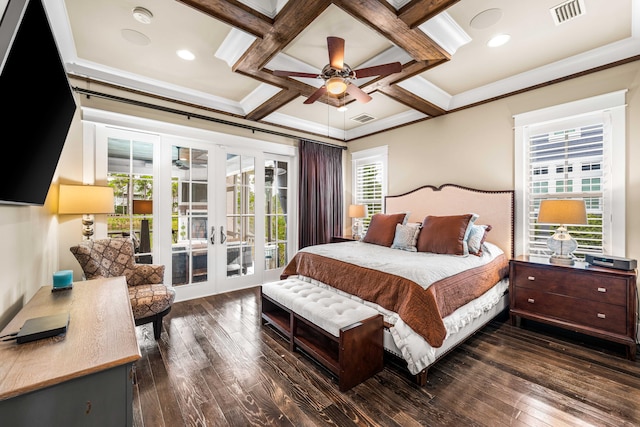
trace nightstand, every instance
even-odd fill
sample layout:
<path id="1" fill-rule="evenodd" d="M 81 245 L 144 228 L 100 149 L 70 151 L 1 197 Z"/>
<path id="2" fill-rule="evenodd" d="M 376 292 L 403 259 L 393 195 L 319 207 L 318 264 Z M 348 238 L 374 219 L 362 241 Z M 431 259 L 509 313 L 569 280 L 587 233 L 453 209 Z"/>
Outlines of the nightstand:
<path id="1" fill-rule="evenodd" d="M 332 236 L 331 241 L 331 243 L 345 242 L 352 241 L 357 241 L 351 236 Z"/>
<path id="2" fill-rule="evenodd" d="M 551 265 L 546 257 L 520 256 L 510 261 L 510 318 L 513 325 L 519 324 L 519 318 L 530 319 L 621 344 L 627 346 L 627 358 L 635 361 L 636 349 L 636 327 L 637 297 L 636 282 L 637 272 L 597 267 L 579 261 L 573 266 Z"/>

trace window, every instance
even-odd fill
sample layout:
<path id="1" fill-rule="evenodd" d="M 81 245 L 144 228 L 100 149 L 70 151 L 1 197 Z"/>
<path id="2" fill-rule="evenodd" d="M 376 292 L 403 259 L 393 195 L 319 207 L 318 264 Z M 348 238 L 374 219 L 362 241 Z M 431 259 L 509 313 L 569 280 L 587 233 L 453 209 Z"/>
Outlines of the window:
<path id="1" fill-rule="evenodd" d="M 272 159 L 266 159 L 265 165 L 265 269 L 270 270 L 285 267 L 288 260 L 288 214 L 287 208 L 288 186 L 288 174 L 289 166 L 287 161 Z"/>
<path id="2" fill-rule="evenodd" d="M 154 143 L 138 137 L 136 133 L 118 134 L 114 131 L 112 136 L 107 138 L 107 175 L 108 185 L 114 189 L 114 214 L 110 214 L 107 221 L 108 227 L 107 234 L 111 237 L 131 237 L 135 246 L 137 262 L 142 263 L 151 263 L 154 223 L 152 212 L 154 181 L 153 160 Z"/>
<path id="3" fill-rule="evenodd" d="M 384 212 L 384 198 L 387 193 L 387 182 L 386 178 L 387 174 L 387 155 L 388 151 L 387 146 L 376 148 L 352 153 L 352 204 L 363 204 L 367 206 L 367 217 L 363 219 L 363 231 L 366 232 L 371 219 L 372 215 L 376 213 Z"/>
<path id="4" fill-rule="evenodd" d="M 550 255 L 545 241 L 552 235 L 559 224 L 538 224 L 536 220 L 541 200 L 552 198 L 577 198 L 585 200 L 589 225 L 579 226 L 568 225 L 568 231 L 579 242 L 575 254 L 580 257 L 587 253 L 602 254 L 624 254 L 625 246 L 624 188 L 625 106 L 624 91 L 613 93 L 515 116 L 516 192 L 518 216 L 516 222 L 516 254 Z"/>

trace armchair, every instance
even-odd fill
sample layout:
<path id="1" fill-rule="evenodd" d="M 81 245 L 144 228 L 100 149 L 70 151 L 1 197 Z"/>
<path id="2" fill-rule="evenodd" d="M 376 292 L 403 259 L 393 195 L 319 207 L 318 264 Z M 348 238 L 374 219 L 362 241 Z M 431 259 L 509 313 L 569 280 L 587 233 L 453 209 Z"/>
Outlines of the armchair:
<path id="1" fill-rule="evenodd" d="M 165 266 L 156 264 L 136 264 L 134 254 L 134 246 L 131 238 L 107 238 L 109 239 L 88 240 L 71 247 L 70 250 L 79 263 L 87 280 L 103 277 L 125 276 L 128 287 L 130 300 L 135 324 L 140 325 L 153 322 L 154 336 L 156 340 L 160 337 L 162 326 L 162 318 L 170 312 L 172 304 L 175 298 L 175 291 L 163 283 Z"/>

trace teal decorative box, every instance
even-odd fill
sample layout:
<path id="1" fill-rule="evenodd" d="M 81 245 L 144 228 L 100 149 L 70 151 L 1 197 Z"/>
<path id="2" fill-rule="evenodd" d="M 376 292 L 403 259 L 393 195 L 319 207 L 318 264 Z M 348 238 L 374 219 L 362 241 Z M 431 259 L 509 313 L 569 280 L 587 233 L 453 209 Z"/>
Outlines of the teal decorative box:
<path id="1" fill-rule="evenodd" d="M 62 270 L 54 273 L 53 276 L 53 286 L 54 290 L 68 289 L 72 287 L 73 277 L 73 270 Z"/>

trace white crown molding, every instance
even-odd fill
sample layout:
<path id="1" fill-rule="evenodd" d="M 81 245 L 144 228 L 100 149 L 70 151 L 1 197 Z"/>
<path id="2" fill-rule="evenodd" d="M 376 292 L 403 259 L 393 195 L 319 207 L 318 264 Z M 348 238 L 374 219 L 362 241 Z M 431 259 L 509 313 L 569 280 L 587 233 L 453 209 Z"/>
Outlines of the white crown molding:
<path id="1" fill-rule="evenodd" d="M 174 99 L 233 114 L 241 115 L 245 114 L 241 105 L 237 102 L 213 95 L 160 81 L 142 77 L 136 74 L 124 72 L 124 71 L 107 67 L 88 61 L 79 60 L 77 63 L 65 63 L 68 72 L 78 75 L 88 75 L 97 80 L 130 88 Z"/>
<path id="2" fill-rule="evenodd" d="M 455 21 L 447 12 L 442 12 L 417 27 L 451 55 L 455 53 L 458 48 L 470 42 L 472 39 Z"/>
<path id="3" fill-rule="evenodd" d="M 409 2 L 411 0 L 387 0 L 388 3 L 397 10 L 398 10 Z"/>
<path id="4" fill-rule="evenodd" d="M 455 95 L 451 101 L 450 109 L 460 108 L 480 101 L 509 93 L 539 84 L 541 84 L 570 75 L 632 57 L 640 54 L 640 38 L 631 37 L 626 39 L 580 54 L 532 70 L 480 87 Z"/>
<path id="5" fill-rule="evenodd" d="M 347 131 L 345 140 L 348 141 L 355 138 L 382 131 L 393 127 L 402 125 L 426 118 L 429 116 L 414 110 L 410 110 L 384 119 L 379 119 L 370 123 Z"/>
<path id="6" fill-rule="evenodd" d="M 247 50 L 256 39 L 256 37 L 235 28 L 232 28 L 213 56 L 226 62 L 229 66 L 231 68 Z"/>
<path id="7" fill-rule="evenodd" d="M 59 49 L 61 56 L 66 63 L 68 58 L 70 62 L 76 60 L 77 56 L 74 42 L 65 2 L 61 0 L 43 0 L 43 3 Z"/>
<path id="8" fill-rule="evenodd" d="M 397 85 L 417 96 L 443 109 L 448 109 L 451 103 L 452 97 L 451 95 L 429 81 L 418 75 L 400 82 Z"/>
<path id="9" fill-rule="evenodd" d="M 345 140 L 345 134 L 344 130 L 324 125 L 318 123 L 297 118 L 281 113 L 274 112 L 264 118 L 263 121 L 277 125 L 283 126 L 320 135 L 324 135 L 333 138 Z"/>
<path id="10" fill-rule="evenodd" d="M 262 83 L 255 89 L 240 101 L 240 105 L 241 105 L 245 115 L 252 111 L 261 105 L 269 99 L 278 93 L 281 89 L 277 87 L 264 83 Z"/>
<path id="11" fill-rule="evenodd" d="M 244 4 L 249 7 L 273 19 L 280 11 L 289 0 L 239 0 L 239 2 Z"/>

